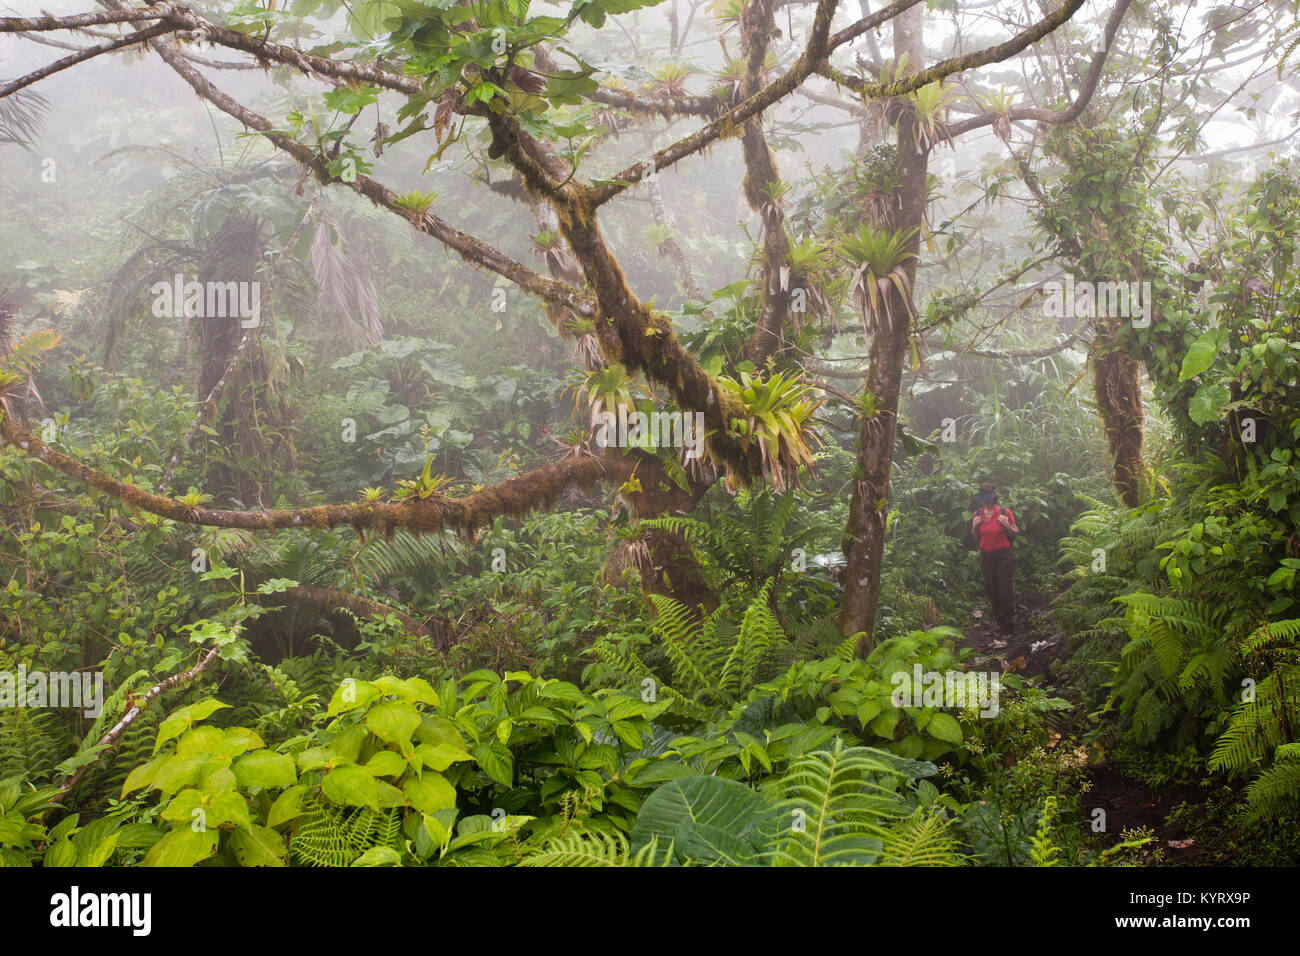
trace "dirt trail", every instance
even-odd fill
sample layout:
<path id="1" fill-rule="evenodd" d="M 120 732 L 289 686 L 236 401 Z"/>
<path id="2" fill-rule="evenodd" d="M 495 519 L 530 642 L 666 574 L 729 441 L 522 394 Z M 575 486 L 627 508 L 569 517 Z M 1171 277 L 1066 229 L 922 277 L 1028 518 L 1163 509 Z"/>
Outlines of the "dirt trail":
<path id="1" fill-rule="evenodd" d="M 1051 597 L 1033 594 L 1017 594 L 1015 600 L 1015 633 L 1005 637 L 999 635 L 997 626 L 987 608 L 974 610 L 975 623 L 966 629 L 962 645 L 978 652 L 969 664 L 975 668 L 983 667 L 1032 676 L 1047 676 L 1053 660 L 1064 652 L 1064 632 L 1057 627 L 1050 613 Z"/>
<path id="2" fill-rule="evenodd" d="M 1208 859 L 1188 836 L 1182 823 L 1167 823 L 1168 814 L 1181 803 L 1201 804 L 1204 797 L 1191 787 L 1175 788 L 1161 794 L 1125 774 L 1115 763 L 1108 761 L 1087 769 L 1091 786 L 1084 798 L 1085 807 L 1106 810 L 1107 831 L 1102 840 L 1107 846 L 1120 842 L 1122 830 L 1147 827 L 1155 833 L 1166 865 L 1222 865 L 1225 861 Z M 1017 594 L 1015 598 L 1015 633 L 1002 638 L 986 604 L 972 611 L 973 623 L 965 629 L 965 636 L 960 646 L 976 650 L 976 655 L 968 660 L 967 668 L 998 670 L 1041 679 L 1051 689 L 1053 663 L 1066 657 L 1065 634 L 1057 625 L 1050 611 L 1052 597 L 1035 594 Z M 1075 726 L 1061 726 L 1058 730 L 1067 739 L 1079 730 Z"/>

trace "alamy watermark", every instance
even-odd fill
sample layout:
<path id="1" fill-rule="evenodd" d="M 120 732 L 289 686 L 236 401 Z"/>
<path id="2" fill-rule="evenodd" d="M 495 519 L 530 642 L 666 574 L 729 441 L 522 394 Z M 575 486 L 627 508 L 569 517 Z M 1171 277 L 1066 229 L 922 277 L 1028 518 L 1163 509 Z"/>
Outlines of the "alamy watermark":
<path id="1" fill-rule="evenodd" d="M 182 273 L 176 273 L 172 283 L 161 281 L 154 283 L 149 291 L 154 295 L 153 312 L 154 317 L 239 318 L 241 328 L 250 329 L 260 325 L 261 304 L 260 297 L 260 282 L 234 281 L 185 282 Z"/>
<path id="2" fill-rule="evenodd" d="M 597 447 L 643 447 L 651 450 L 663 447 L 686 448 L 685 458 L 693 460 L 699 458 L 703 452 L 705 433 L 704 412 L 656 411 L 648 413 L 635 410 L 629 412 L 627 405 L 620 405 L 617 414 L 609 410 L 602 411 L 593 418 L 594 442 Z"/>
<path id="3" fill-rule="evenodd" d="M 896 707 L 931 707 L 962 710 L 978 707 L 979 716 L 987 718 L 996 717 L 999 712 L 1000 676 L 986 672 L 936 671 L 922 671 L 920 664 L 914 664 L 912 673 L 897 671 L 890 677 L 894 688 L 891 700 Z"/>
<path id="4" fill-rule="evenodd" d="M 50 897 L 51 912 L 49 919 L 51 927 L 62 928 L 95 927 L 129 927 L 135 937 L 150 936 L 152 900 L 151 893 L 146 892 L 98 893 L 81 891 L 79 886 L 73 885 L 67 893 L 56 893 Z"/>
<path id="5" fill-rule="evenodd" d="M 1134 328 L 1148 328 L 1151 322 L 1152 290 L 1150 281 L 1116 282 L 1112 281 L 1076 282 L 1072 276 L 1067 276 L 1064 284 L 1055 280 L 1046 282 L 1042 288 L 1046 296 L 1043 306 L 1045 316 L 1049 318 L 1073 317 L 1084 318 L 1121 318 L 1130 319 Z"/>
<path id="6" fill-rule="evenodd" d="M 104 696 L 103 672 L 77 671 L 72 672 L 28 670 L 21 664 L 16 671 L 0 671 L 0 708 L 65 708 L 82 709 L 86 717 L 98 717 L 102 711 Z"/>

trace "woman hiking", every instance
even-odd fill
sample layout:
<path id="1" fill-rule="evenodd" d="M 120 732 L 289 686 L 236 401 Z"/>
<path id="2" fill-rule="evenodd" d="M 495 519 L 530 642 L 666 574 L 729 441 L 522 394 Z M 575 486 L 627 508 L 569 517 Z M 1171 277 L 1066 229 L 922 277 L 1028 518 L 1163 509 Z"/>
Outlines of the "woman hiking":
<path id="1" fill-rule="evenodd" d="M 987 595 L 1001 635 L 1005 636 L 1014 633 L 1014 608 L 1013 599 L 1014 559 L 1011 541 L 1020 533 L 1011 510 L 998 505 L 999 494 L 993 483 L 983 483 L 975 498 L 976 508 L 971 525 L 971 534 L 979 543 L 981 567 Z"/>

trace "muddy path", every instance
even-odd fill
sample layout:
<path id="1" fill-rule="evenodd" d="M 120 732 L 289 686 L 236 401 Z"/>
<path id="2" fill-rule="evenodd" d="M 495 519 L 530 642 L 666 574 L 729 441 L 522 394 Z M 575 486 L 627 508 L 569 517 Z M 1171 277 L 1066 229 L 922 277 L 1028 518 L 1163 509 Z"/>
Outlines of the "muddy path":
<path id="1" fill-rule="evenodd" d="M 1090 815 L 1097 808 L 1105 811 L 1106 831 L 1100 838 L 1107 847 L 1121 842 L 1124 829 L 1148 828 L 1156 835 L 1165 865 L 1224 865 L 1232 861 L 1205 857 L 1180 820 L 1169 820 L 1173 810 L 1184 802 L 1193 806 L 1193 814 L 1201 813 L 1204 796 L 1193 787 L 1180 787 L 1157 793 L 1141 781 L 1126 775 L 1114 761 L 1107 761 L 1087 767 L 1088 788 L 1081 798 Z M 1053 695 L 1074 699 L 1073 690 L 1054 681 L 1053 665 L 1066 659 L 1068 652 L 1066 636 L 1051 614 L 1051 595 L 1017 594 L 1015 598 L 1015 629 L 1012 635 L 1001 636 L 987 604 L 974 607 L 961 644 L 977 652 L 966 662 L 967 669 L 984 669 L 1018 674 L 1036 680 Z M 1055 727 L 1063 743 L 1082 733 L 1082 726 L 1067 722 Z M 1149 859 L 1156 844 L 1150 844 L 1146 855 Z"/>

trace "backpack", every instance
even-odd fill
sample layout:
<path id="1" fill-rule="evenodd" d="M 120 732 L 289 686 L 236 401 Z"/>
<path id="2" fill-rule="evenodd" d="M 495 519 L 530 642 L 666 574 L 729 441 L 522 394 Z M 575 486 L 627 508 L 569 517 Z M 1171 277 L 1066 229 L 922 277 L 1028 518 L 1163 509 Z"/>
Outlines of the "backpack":
<path id="1" fill-rule="evenodd" d="M 971 534 L 967 533 L 967 550 L 976 551 L 980 550 L 980 538 L 978 534 Z M 1019 533 L 1008 529 L 1003 529 L 1009 543 L 1013 547 Z M 1001 514 L 1000 504 L 995 504 L 993 515 L 995 519 Z M 977 508 L 973 513 L 972 517 L 979 513 L 981 509 Z"/>

